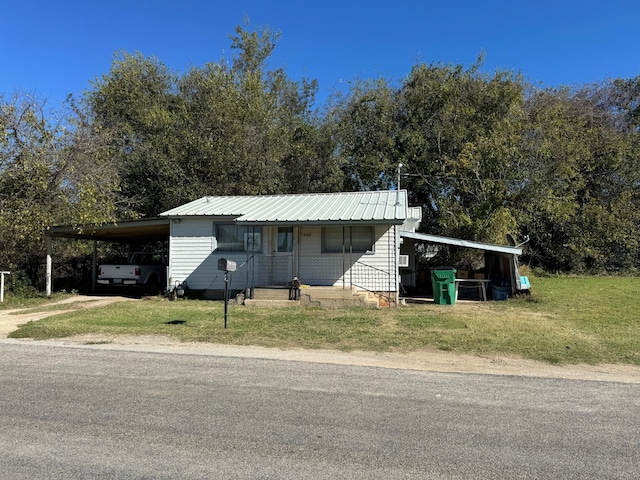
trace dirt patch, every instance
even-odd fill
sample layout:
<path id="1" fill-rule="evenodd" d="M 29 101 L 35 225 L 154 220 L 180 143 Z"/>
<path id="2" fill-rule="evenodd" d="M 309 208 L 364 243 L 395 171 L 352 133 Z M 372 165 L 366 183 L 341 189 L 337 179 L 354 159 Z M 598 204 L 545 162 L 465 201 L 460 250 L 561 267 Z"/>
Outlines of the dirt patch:
<path id="1" fill-rule="evenodd" d="M 46 305 L 47 311 L 41 311 L 40 308 L 0 310 L 0 338 L 6 338 L 13 331 L 23 324 L 56 315 L 86 308 L 98 307 L 121 301 L 133 301 L 133 298 L 118 296 L 99 296 L 80 295 L 74 296 L 58 301 L 50 303 Z M 48 310 L 56 305 L 60 309 Z"/>
<path id="2" fill-rule="evenodd" d="M 233 357 L 256 358 L 277 360 L 364 366 L 449 373 L 465 373 L 522 376 L 630 383 L 640 384 L 640 367 L 619 364 L 597 365 L 552 365 L 538 361 L 509 357 L 485 357 L 425 349 L 407 353 L 379 352 L 295 349 L 281 349 L 256 346 L 241 346 L 201 343 L 182 342 L 170 337 L 152 335 L 138 336 L 125 335 L 121 336 L 83 335 L 54 342 L 74 346 L 181 354 L 192 354 Z"/>

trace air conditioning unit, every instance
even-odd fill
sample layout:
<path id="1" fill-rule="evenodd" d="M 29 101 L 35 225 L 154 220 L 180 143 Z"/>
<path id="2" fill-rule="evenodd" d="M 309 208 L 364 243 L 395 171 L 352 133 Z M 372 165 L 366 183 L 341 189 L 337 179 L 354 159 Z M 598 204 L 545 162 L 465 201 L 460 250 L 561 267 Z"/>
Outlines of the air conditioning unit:
<path id="1" fill-rule="evenodd" d="M 409 255 L 406 255 L 403 254 L 399 255 L 399 261 L 398 266 L 401 267 L 409 267 Z"/>

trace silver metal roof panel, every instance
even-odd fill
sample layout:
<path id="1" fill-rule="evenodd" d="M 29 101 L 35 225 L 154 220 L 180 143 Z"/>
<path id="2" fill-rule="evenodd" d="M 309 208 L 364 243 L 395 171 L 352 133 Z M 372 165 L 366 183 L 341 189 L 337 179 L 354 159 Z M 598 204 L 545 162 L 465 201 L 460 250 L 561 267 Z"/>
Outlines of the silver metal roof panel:
<path id="1" fill-rule="evenodd" d="M 518 255 L 522 255 L 522 249 L 517 247 L 498 245 L 478 242 L 448 237 L 426 234 L 422 233 L 401 231 L 400 233 L 401 237 L 409 238 L 426 242 L 444 244 L 496 252 Z"/>
<path id="2" fill-rule="evenodd" d="M 377 191 L 328 193 L 252 196 L 236 196 L 204 197 L 162 213 L 162 216 L 176 217 L 185 216 L 224 216 L 235 217 L 236 222 L 259 223 L 328 223 L 351 222 L 388 223 L 401 224 L 407 217 L 407 194 L 405 190 L 397 191 Z"/>

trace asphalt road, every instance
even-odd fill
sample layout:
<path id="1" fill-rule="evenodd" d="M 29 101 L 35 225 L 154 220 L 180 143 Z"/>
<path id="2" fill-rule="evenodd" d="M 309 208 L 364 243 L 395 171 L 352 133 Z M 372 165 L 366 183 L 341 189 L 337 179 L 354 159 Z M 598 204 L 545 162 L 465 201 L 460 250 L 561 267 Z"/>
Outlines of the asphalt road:
<path id="1" fill-rule="evenodd" d="M 638 478 L 640 474 L 640 387 L 636 384 L 524 377 L 445 373 L 261 359 L 130 351 L 14 343 L 0 342 L 0 479 L 116 478 L 121 479 L 514 479 Z"/>

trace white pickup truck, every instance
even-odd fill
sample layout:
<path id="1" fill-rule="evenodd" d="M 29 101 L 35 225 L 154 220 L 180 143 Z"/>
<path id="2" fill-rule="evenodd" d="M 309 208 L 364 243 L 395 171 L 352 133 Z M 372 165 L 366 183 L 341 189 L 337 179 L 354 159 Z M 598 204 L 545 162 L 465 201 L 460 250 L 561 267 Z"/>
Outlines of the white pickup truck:
<path id="1" fill-rule="evenodd" d="M 98 285 L 114 287 L 125 286 L 137 286 L 154 293 L 161 291 L 166 287 L 167 269 L 167 259 L 163 252 L 154 252 L 150 253 L 142 252 L 135 252 L 130 257 L 128 264 L 116 265 L 99 264 L 97 280 Z"/>

